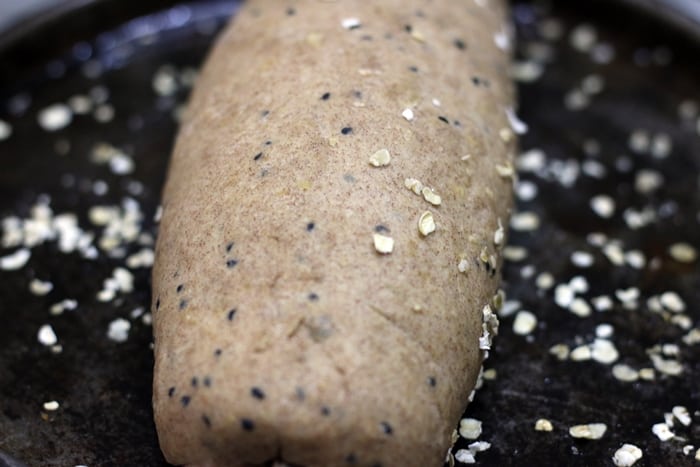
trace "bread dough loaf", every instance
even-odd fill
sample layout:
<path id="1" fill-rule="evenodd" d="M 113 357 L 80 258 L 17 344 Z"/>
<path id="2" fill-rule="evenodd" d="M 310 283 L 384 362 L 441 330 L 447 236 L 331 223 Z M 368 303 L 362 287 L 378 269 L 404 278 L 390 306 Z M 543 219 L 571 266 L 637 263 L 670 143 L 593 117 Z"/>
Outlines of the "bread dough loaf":
<path id="1" fill-rule="evenodd" d="M 504 1 L 402 0 L 289 1 L 253 0 L 246 3 L 217 42 L 200 76 L 178 137 L 166 183 L 153 279 L 153 307 L 155 342 L 154 410 L 160 444 L 169 463 L 192 465 L 247 466 L 278 460 L 302 466 L 440 466 L 478 374 L 491 323 L 483 323 L 498 285 L 503 228 L 510 208 L 513 141 L 505 110 L 511 103 Z"/>

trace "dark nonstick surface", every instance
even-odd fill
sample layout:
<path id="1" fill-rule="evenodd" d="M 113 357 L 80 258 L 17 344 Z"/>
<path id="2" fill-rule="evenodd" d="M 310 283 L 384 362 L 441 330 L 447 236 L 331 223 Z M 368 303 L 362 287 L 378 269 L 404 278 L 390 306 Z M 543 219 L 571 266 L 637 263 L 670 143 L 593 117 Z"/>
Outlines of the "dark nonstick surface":
<path id="1" fill-rule="evenodd" d="M 544 74 L 533 82 L 520 83 L 520 116 L 531 128 L 520 140 L 523 151 L 541 149 L 545 155 L 520 158 L 520 194 L 536 188 L 537 196 L 518 199 L 518 210 L 535 213 L 540 223 L 534 231 L 511 231 L 509 243 L 527 254 L 523 260 L 511 251 L 503 274 L 511 315 L 501 317 L 501 333 L 486 365 L 488 377 L 465 415 L 483 421 L 481 439 L 492 445 L 475 456 L 480 465 L 612 465 L 612 455 L 625 442 L 641 447 L 644 456 L 636 465 L 693 465 L 700 435 L 700 345 L 683 337 L 700 324 L 700 274 L 697 261 L 683 262 L 673 258 L 668 247 L 681 241 L 700 249 L 699 218 L 700 129 L 688 98 L 700 102 L 700 48 L 656 21 L 602 2 L 559 2 L 550 9 L 539 3 L 514 3 L 513 12 L 518 32 L 517 57 L 541 65 Z M 95 254 L 61 251 L 58 239 L 47 238 L 28 248 L 32 256 L 21 270 L 0 272 L 0 450 L 30 465 L 165 465 L 157 443 L 150 404 L 152 368 L 151 331 L 148 320 L 150 268 L 132 265 L 133 290 L 120 290 L 107 302 L 98 297 L 106 279 L 133 254 L 152 247 L 159 196 L 176 127 L 176 115 L 191 86 L 192 69 L 199 66 L 214 36 L 238 2 L 215 0 L 176 5 L 173 1 L 135 2 L 67 2 L 64 7 L 0 37 L 0 119 L 11 126 L 12 134 L 0 143 L 0 220 L 14 216 L 43 223 L 35 205 L 49 205 L 53 215 L 74 214 L 83 233 L 94 233 Z M 613 325 L 611 341 L 620 355 L 613 364 L 558 359 L 549 352 L 556 343 L 573 348 L 593 342 L 598 324 Z M 589 286 L 577 294 L 591 306 L 594 297 L 610 296 L 613 308 L 580 317 L 556 304 L 554 289 L 579 275 Z M 92 108 L 58 131 L 48 132 L 36 121 L 41 109 L 83 94 Z M 623 382 L 613 376 L 612 366 L 623 362 L 636 370 L 654 367 L 650 352 L 681 363 L 682 373 L 674 377 L 655 370 L 654 379 Z M 651 432 L 675 406 L 686 406 L 693 420 L 688 427 L 673 419 L 676 438 L 663 442 Z M 100 163 L 93 149 L 105 142 L 133 161 L 133 172 L 118 174 L 119 163 Z M 568 427 L 592 422 L 605 423 L 608 430 L 600 440 L 573 439 Z M 514 315 L 527 309 L 539 319 L 536 329 L 526 337 L 513 333 Z M 589 207 L 592 197 L 607 194 L 616 202 L 612 218 L 601 218 Z M 686 306 L 684 311 L 660 310 L 652 297 L 675 291 Z M 110 227 L 95 225 L 95 206 L 116 206 L 121 217 Z M 649 193 L 634 187 L 645 169 L 660 173 L 664 183 Z M 616 248 L 623 252 L 638 250 L 646 262 L 616 265 L 610 259 Z M 131 323 L 127 340 L 118 343 L 119 332 L 108 337 L 109 324 L 120 318 Z M 36 333 L 47 323 L 54 329 L 60 348 L 40 344 Z M 3 258 L 22 248 L 7 239 L 12 221 L 4 221 L 2 231 L 7 243 L 0 251 Z M 44 296 L 29 291 L 31 280 L 51 281 L 53 288 Z M 75 299 L 78 307 L 52 315 L 50 306 L 65 299 Z M 590 253 L 594 263 L 588 268 L 570 259 L 575 250 Z M 555 286 L 546 290 L 536 285 L 543 272 L 550 272 Z M 648 224 L 632 229 L 633 216 L 646 208 Z M 550 419 L 553 432 L 534 431 L 538 418 Z M 116 230 L 116 250 L 99 240 Z M 473 440 L 459 439 L 455 450 L 466 449 Z M 43 408 L 48 400 L 60 403 L 57 411 Z M 597 243 L 603 233 L 608 256 Z M 595 32 L 592 52 L 585 42 Z M 534 170 L 524 162 L 542 163 Z M 29 232 L 38 224 L 24 223 Z M 666 156 L 666 140 L 673 145 Z"/>

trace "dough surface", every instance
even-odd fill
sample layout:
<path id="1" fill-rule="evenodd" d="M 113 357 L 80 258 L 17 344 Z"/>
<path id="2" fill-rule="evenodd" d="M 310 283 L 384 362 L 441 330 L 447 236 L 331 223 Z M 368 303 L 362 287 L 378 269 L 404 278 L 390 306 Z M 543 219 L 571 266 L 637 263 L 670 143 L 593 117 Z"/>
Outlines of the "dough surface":
<path id="1" fill-rule="evenodd" d="M 503 50 L 504 2 L 389 0 L 300 1 L 250 0 L 217 42 L 198 81 L 174 149 L 165 190 L 153 278 L 153 307 L 155 342 L 154 410 L 161 447 L 169 463 L 192 465 L 249 466 L 277 460 L 303 466 L 440 466 L 478 375 L 482 358 L 483 312 L 498 288 L 501 242 L 493 242 L 500 223 L 507 226 L 512 180 L 508 175 L 514 144 L 504 109 L 512 105 L 513 93 L 508 76 L 508 52 Z M 429 211 L 436 230 L 420 221 Z"/>

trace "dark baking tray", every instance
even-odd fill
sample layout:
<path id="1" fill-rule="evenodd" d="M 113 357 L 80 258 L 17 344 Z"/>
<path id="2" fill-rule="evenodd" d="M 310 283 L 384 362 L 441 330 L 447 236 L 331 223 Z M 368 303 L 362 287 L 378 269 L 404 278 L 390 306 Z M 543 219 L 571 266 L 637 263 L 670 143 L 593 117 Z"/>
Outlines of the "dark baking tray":
<path id="1" fill-rule="evenodd" d="M 486 380 L 466 414 L 483 421 L 482 439 L 492 446 L 475 457 L 480 465 L 612 465 L 611 457 L 622 443 L 634 443 L 645 453 L 637 465 L 694 465 L 693 456 L 682 453 L 684 444 L 700 445 L 700 423 L 673 427 L 681 439 L 662 442 L 650 431 L 676 405 L 686 406 L 693 415 L 700 407 L 700 346 L 683 344 L 684 331 L 648 309 L 646 298 L 672 289 L 682 297 L 694 326 L 700 321 L 700 273 L 697 262 L 679 263 L 668 255 L 668 245 L 683 240 L 698 247 L 700 136 L 694 122 L 678 117 L 679 104 L 686 98 L 700 99 L 700 50 L 694 41 L 652 18 L 605 2 L 514 2 L 513 13 L 518 34 L 517 56 L 552 53 L 541 79 L 519 85 L 520 115 L 531 127 L 521 140 L 522 149 L 541 148 L 558 167 L 572 167 L 592 159 L 608 173 L 602 180 L 581 173 L 568 188 L 555 176 L 522 173 L 520 178 L 536 184 L 539 195 L 532 201 L 518 201 L 519 209 L 537 212 L 541 224 L 537 232 L 511 232 L 510 244 L 527 248 L 528 258 L 504 265 L 504 287 L 509 296 L 537 315 L 539 324 L 529 339 L 512 333 L 513 316 L 502 318 L 501 334 L 485 367 L 496 370 L 496 380 Z M 120 205 L 124 196 L 136 199 L 143 214 L 142 232 L 156 234 L 155 213 L 176 126 L 174 114 L 190 89 L 182 84 L 169 96 L 155 95 L 151 80 L 164 63 L 181 70 L 199 65 L 214 37 L 238 2 L 212 0 L 187 3 L 161 0 L 139 2 L 106 0 L 66 2 L 0 36 L 0 119 L 11 123 L 14 133 L 0 144 L 0 216 L 26 217 L 41 195 L 49 195 L 54 213 L 76 213 L 80 226 L 100 234 L 102 230 L 89 224 L 88 209 L 95 205 Z M 102 253 L 94 260 L 60 252 L 54 241 L 34 247 L 28 264 L 18 271 L 0 272 L 0 450 L 30 465 L 166 465 L 157 445 L 150 404 L 152 368 L 151 327 L 129 313 L 149 304 L 149 268 L 134 268 L 134 290 L 104 304 L 95 298 L 105 279 L 125 260 Z M 547 352 L 553 344 L 589 342 L 598 323 L 612 323 L 620 360 L 637 368 L 653 366 L 645 350 L 659 343 L 678 344 L 684 373 L 677 377 L 659 375 L 655 381 L 621 382 L 612 376 L 609 365 L 592 362 L 561 362 Z M 642 293 L 637 307 L 626 310 L 616 298 L 612 310 L 581 319 L 553 304 L 552 291 L 538 291 L 533 278 L 541 271 L 550 271 L 558 284 L 580 274 L 591 284 L 586 299 L 636 285 Z M 37 126 L 36 112 L 50 104 L 98 87 L 107 88 L 115 118 L 104 124 L 89 115 L 76 116 L 67 128 L 51 134 Z M 585 239 L 590 231 L 602 232 L 645 254 L 649 262 L 642 269 L 614 266 Z M 570 46 L 568 32 L 586 22 L 594 27 L 599 40 L 614 46 L 615 57 L 610 64 L 599 64 Z M 122 149 L 135 160 L 135 172 L 121 177 L 89 159 L 91 148 L 102 140 Z M 636 129 L 669 134 L 674 146 L 666 160 L 630 151 L 629 136 Z M 584 110 L 572 111 L 564 106 L 564 96 L 592 72 L 604 78 L 605 87 Z M 634 191 L 634 173 L 641 168 L 653 168 L 663 175 L 666 183 L 650 196 Z M 635 231 L 626 226 L 622 214 L 626 208 L 646 206 L 658 213 L 658 221 Z M 605 422 L 609 428 L 601 440 L 576 440 L 568 435 L 568 426 L 590 422 Z M 607 221 L 595 215 L 589 207 L 590 197 L 602 193 L 610 194 L 618 204 L 615 216 Z M 550 43 L 539 36 L 544 19 L 556 16 L 566 31 L 562 39 Z M 128 340 L 120 344 L 106 337 L 108 326 L 117 317 L 132 322 Z M 51 323 L 63 350 L 57 354 L 37 342 L 37 330 Z M 591 268 L 579 269 L 568 259 L 575 250 L 592 251 L 595 262 Z M 53 282 L 53 290 L 43 297 L 30 294 L 27 286 L 33 277 Z M 52 317 L 49 306 L 67 297 L 78 300 L 78 308 Z M 550 418 L 555 430 L 549 433 L 533 431 L 537 418 Z M 89 79 L 84 72 L 100 62 L 101 75 Z M 61 404 L 57 411 L 43 410 L 42 403 L 54 399 Z M 127 254 L 142 249 L 138 242 L 126 243 Z M 599 142 L 599 155 L 591 155 L 591 138 Z M 465 448 L 470 442 L 460 438 L 455 448 Z M 16 249 L 0 249 L 1 257 Z M 528 265 L 537 272 L 528 278 Z"/>

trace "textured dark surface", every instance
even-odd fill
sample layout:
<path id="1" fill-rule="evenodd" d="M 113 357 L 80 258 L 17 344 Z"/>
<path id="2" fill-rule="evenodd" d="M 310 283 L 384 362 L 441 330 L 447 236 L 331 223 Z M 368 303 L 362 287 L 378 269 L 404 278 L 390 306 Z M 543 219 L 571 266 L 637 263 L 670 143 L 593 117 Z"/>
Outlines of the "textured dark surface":
<path id="1" fill-rule="evenodd" d="M 673 427 L 685 440 L 660 441 L 650 430 L 676 405 L 686 406 L 692 414 L 700 408 L 700 345 L 687 345 L 680 339 L 686 332 L 648 309 L 646 298 L 671 290 L 681 295 L 694 326 L 699 322 L 700 278 L 697 261 L 685 265 L 668 257 L 668 245 L 682 240 L 698 247 L 700 138 L 694 122 L 680 120 L 677 107 L 684 98 L 700 99 L 698 47 L 649 19 L 586 2 L 565 2 L 551 9 L 517 3 L 513 6 L 518 30 L 518 54 L 532 53 L 533 43 L 548 44 L 553 58 L 538 81 L 520 85 L 520 115 L 531 127 L 521 141 L 522 149 L 542 148 L 549 164 L 560 159 L 579 167 L 585 159 L 594 159 L 608 170 L 601 180 L 580 173 L 572 186 L 564 187 L 557 178 L 524 173 L 520 177 L 538 185 L 537 198 L 518 202 L 519 209 L 537 212 L 541 226 L 534 232 L 512 232 L 509 243 L 527 248 L 527 259 L 506 264 L 504 281 L 508 296 L 536 315 L 540 324 L 529 339 L 512 333 L 512 317 L 501 318 L 501 334 L 485 367 L 496 369 L 497 378 L 485 381 L 466 415 L 483 421 L 482 439 L 493 445 L 476 457 L 481 465 L 613 465 L 610 459 L 621 443 L 634 443 L 645 453 L 638 465 L 693 465 L 694 449 L 688 457 L 680 451 L 685 444 L 700 445 L 700 423 Z M 140 203 L 143 231 L 155 234 L 154 216 L 176 125 L 173 112 L 186 96 L 189 87 L 180 85 L 172 96 L 157 96 L 151 83 L 163 63 L 182 68 L 199 65 L 214 35 L 236 3 L 229 1 L 201 2 L 129 22 L 173 3 L 103 1 L 71 12 L 71 4 L 49 21 L 38 21 L 6 37 L 0 52 L 0 119 L 10 123 L 14 133 L 0 144 L 0 216 L 26 217 L 41 194 L 49 195 L 54 213 L 76 212 L 81 228 L 100 234 L 101 229 L 90 224 L 87 213 L 93 205 L 119 205 L 127 195 Z M 149 268 L 134 268 L 134 290 L 106 303 L 95 299 L 104 281 L 124 260 L 101 252 L 96 260 L 60 252 L 54 241 L 34 247 L 28 264 L 19 270 L 0 272 L 0 450 L 32 465 L 164 465 L 155 437 L 150 402 L 152 363 L 150 326 L 128 315 L 137 307 L 149 307 Z M 559 361 L 547 352 L 554 343 L 574 346 L 591 341 L 599 323 L 612 323 L 620 361 L 637 368 L 653 366 L 645 350 L 657 344 L 678 344 L 684 371 L 679 377 L 657 374 L 654 381 L 621 382 L 612 376 L 609 364 Z M 77 116 L 67 128 L 51 134 L 37 126 L 37 111 L 76 94 L 85 94 L 96 85 L 107 87 L 115 119 L 101 124 L 90 115 Z M 613 297 L 614 309 L 580 318 L 554 304 L 552 290 L 540 291 L 534 279 L 543 270 L 552 273 L 557 284 L 582 274 L 590 283 L 585 299 L 604 294 Z M 571 28 L 590 21 L 600 39 L 615 46 L 615 57 L 610 64 L 598 64 L 568 44 Z M 642 269 L 613 265 L 585 237 L 595 230 L 643 252 L 648 260 Z M 119 176 L 90 161 L 91 147 L 103 140 L 125 150 L 135 161 L 134 173 Z M 667 132 L 674 144 L 670 157 L 661 159 L 630 151 L 628 143 L 631 131 Z M 592 72 L 605 79 L 604 90 L 585 108 L 574 112 L 564 106 L 565 95 Z M 648 196 L 634 190 L 634 175 L 639 168 L 652 168 L 664 175 L 665 184 Z M 622 211 L 647 205 L 658 214 L 655 222 L 634 231 L 624 223 Z M 596 441 L 573 440 L 567 427 L 588 422 L 607 423 L 606 436 Z M 618 207 L 612 219 L 601 219 L 589 208 L 589 198 L 602 192 L 613 196 Z M 81 70 L 86 56 L 72 46 L 83 41 L 92 45 L 92 60 L 99 60 L 106 68 L 98 78 L 87 78 Z M 538 37 L 538 26 L 547 17 L 559 18 L 565 32 L 560 40 L 547 42 Z M 64 350 L 56 355 L 36 341 L 38 328 L 48 322 L 54 329 Z M 107 338 L 108 324 L 120 316 L 133 322 L 127 342 L 117 343 Z M 634 286 L 640 289 L 639 305 L 628 311 L 614 296 L 614 291 Z M 35 277 L 53 282 L 54 288 L 47 296 L 32 295 L 26 285 Z M 593 252 L 594 266 L 583 270 L 568 259 L 575 249 Z M 51 317 L 49 306 L 67 297 L 78 300 L 78 308 Z M 30 108 L 18 113 L 9 109 L 14 96 L 31 95 Z M 581 146 L 592 137 L 600 143 L 600 155 L 587 156 Z M 532 427 L 539 417 L 553 421 L 554 432 L 536 432 Z M 57 155 L 55 145 L 63 139 L 71 143 L 66 155 Z M 103 180 L 109 188 L 106 194 L 95 195 L 94 181 Z M 629 155 L 631 170 L 619 170 L 619 156 Z M 43 402 L 60 401 L 57 411 L 42 410 Z M 138 242 L 125 243 L 129 254 L 142 249 Z M 529 278 L 520 273 L 530 264 L 536 272 Z M 672 61 L 664 66 L 664 50 L 672 51 Z M 66 66 L 63 75 L 55 76 L 58 62 Z M 14 249 L 0 249 L 0 257 L 12 253 Z M 457 449 L 470 443 L 460 438 Z"/>

